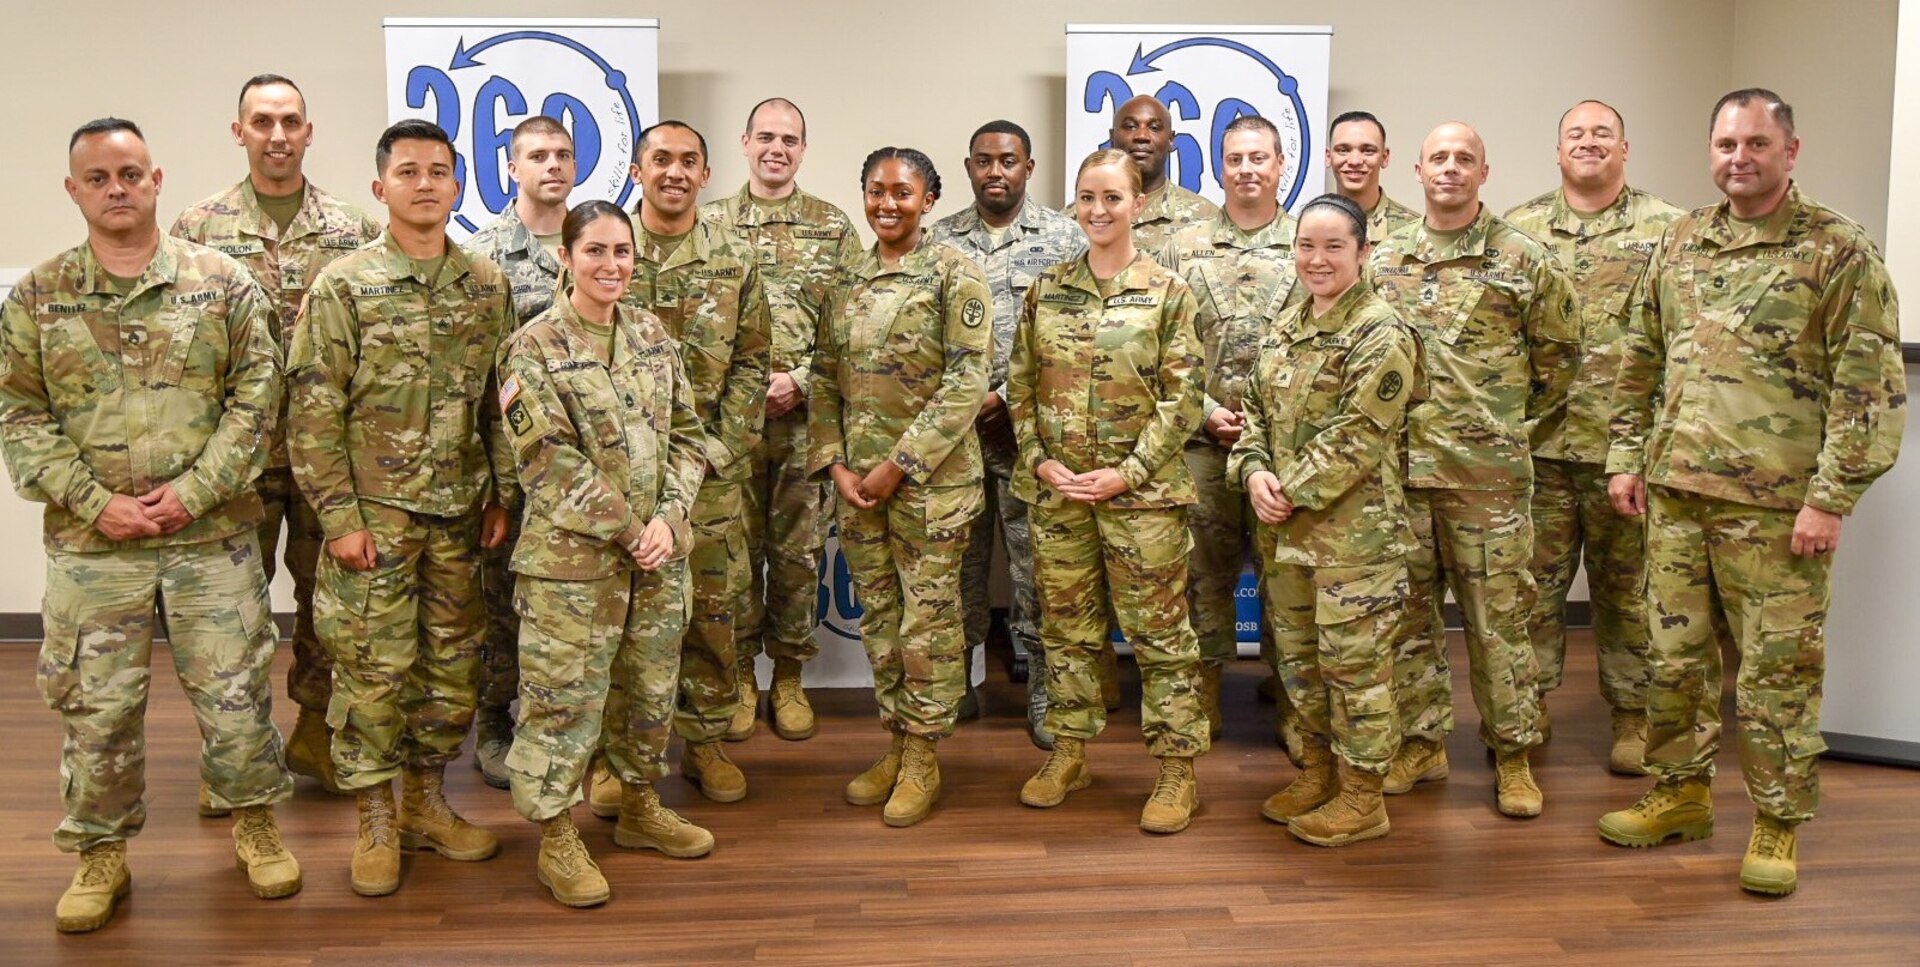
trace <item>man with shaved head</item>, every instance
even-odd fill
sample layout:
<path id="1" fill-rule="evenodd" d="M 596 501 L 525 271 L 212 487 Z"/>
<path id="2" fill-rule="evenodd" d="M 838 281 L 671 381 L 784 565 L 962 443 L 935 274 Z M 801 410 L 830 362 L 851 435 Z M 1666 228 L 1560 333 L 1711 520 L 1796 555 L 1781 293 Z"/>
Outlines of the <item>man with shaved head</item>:
<path id="1" fill-rule="evenodd" d="M 1123 103 L 1115 112 L 1110 135 L 1111 146 L 1126 152 L 1141 174 L 1146 201 L 1133 223 L 1135 247 L 1138 251 L 1158 256 L 1163 253 L 1174 234 L 1190 225 L 1207 222 L 1219 214 L 1219 208 L 1210 201 L 1168 180 L 1167 163 L 1172 147 L 1174 134 L 1172 117 L 1164 104 L 1150 95 L 1139 95 Z"/>
<path id="2" fill-rule="evenodd" d="M 1612 745 L 1608 768 L 1620 774 L 1642 774 L 1646 735 L 1647 629 L 1643 600 L 1644 526 L 1615 513 L 1606 494 L 1607 413 L 1632 289 L 1662 233 L 1682 212 L 1662 199 L 1626 185 L 1628 146 L 1619 111 L 1602 102 L 1586 99 L 1562 115 L 1557 138 L 1561 186 L 1507 212 L 1507 220 L 1550 248 L 1570 274 L 1580 305 L 1581 356 L 1563 421 L 1542 426 L 1534 452 L 1534 552 L 1530 568 L 1539 592 L 1528 629 L 1538 665 L 1543 740 L 1548 734 L 1545 695 L 1562 682 L 1566 645 L 1565 610 L 1568 589 L 1584 552 L 1602 694 L 1611 709 Z"/>
<path id="3" fill-rule="evenodd" d="M 1452 728 L 1452 705 L 1441 604 L 1449 586 L 1464 613 L 1473 698 L 1482 720 L 1482 738 L 1496 755 L 1498 809 L 1511 817 L 1538 815 L 1544 800 L 1527 763 L 1529 748 L 1539 743 L 1535 659 L 1526 629 L 1536 591 L 1528 566 L 1532 553 L 1532 449 L 1561 419 L 1579 350 L 1576 297 L 1569 279 L 1545 247 L 1485 209 L 1478 195 L 1489 173 L 1485 144 L 1471 126 L 1449 121 L 1428 134 L 1414 168 L 1426 200 L 1424 219 L 1397 230 L 1376 246 L 1371 262 L 1376 290 L 1421 334 L 1431 392 L 1408 412 L 1406 493 L 1411 521 L 1420 545 L 1408 558 L 1411 590 L 1404 607 L 1412 627 L 1395 659 L 1395 695 L 1405 739 L 1387 777 L 1386 792 L 1405 793 L 1419 781 L 1443 778 L 1449 773 L 1444 740 Z"/>

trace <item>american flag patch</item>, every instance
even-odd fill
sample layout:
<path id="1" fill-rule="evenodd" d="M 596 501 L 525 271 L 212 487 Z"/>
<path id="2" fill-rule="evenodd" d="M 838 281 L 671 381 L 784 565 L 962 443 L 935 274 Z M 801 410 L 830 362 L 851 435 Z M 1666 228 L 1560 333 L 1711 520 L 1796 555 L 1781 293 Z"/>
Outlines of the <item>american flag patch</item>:
<path id="1" fill-rule="evenodd" d="M 499 404 L 503 412 L 507 409 L 520 393 L 521 388 L 516 375 L 510 375 L 502 384 L 499 391 Z"/>

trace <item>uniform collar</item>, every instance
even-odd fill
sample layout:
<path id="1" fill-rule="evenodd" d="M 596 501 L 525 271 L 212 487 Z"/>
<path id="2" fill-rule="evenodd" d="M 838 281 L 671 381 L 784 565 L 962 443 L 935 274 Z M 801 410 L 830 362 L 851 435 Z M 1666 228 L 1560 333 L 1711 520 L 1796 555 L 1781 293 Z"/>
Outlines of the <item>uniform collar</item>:
<path id="1" fill-rule="evenodd" d="M 851 268 L 852 274 L 863 280 L 870 280 L 883 275 L 894 274 L 916 275 L 929 273 L 933 270 L 936 257 L 933 252 L 928 230 L 922 228 L 917 246 L 902 259 L 898 268 L 888 269 L 884 267 L 878 252 L 878 241 L 869 247 Z"/>
<path id="2" fill-rule="evenodd" d="M 559 274 L 561 267 L 557 257 L 549 254 L 518 214 L 516 205 L 510 202 L 497 218 L 505 225 L 508 236 L 506 251 L 521 253 L 545 271 L 554 275 Z"/>
<path id="3" fill-rule="evenodd" d="M 1415 244 L 1406 255 L 1422 263 L 1431 263 L 1467 257 L 1476 257 L 1486 253 L 1493 220 L 1491 212 L 1483 202 L 1479 208 L 1475 218 L 1458 237 L 1443 247 L 1433 239 L 1423 217 L 1419 224 Z"/>
<path id="4" fill-rule="evenodd" d="M 714 229 L 706 220 L 696 217 L 692 227 L 678 248 L 659 265 L 663 271 L 688 264 L 708 261 L 713 247 L 712 233 Z M 632 215 L 638 235 L 644 239 L 652 236 L 641 221 L 641 205 L 637 205 Z M 645 257 L 648 246 L 643 240 L 640 256 L 643 261 L 651 261 Z"/>
<path id="5" fill-rule="evenodd" d="M 1212 220 L 1210 228 L 1210 240 L 1217 247 L 1230 247 L 1242 250 L 1273 248 L 1291 249 L 1295 231 L 1295 219 L 1283 208 L 1278 209 L 1275 218 L 1265 225 L 1251 232 L 1243 231 L 1232 220 L 1224 207 Z"/>
<path id="6" fill-rule="evenodd" d="M 179 261 L 172 237 L 162 233 L 154 254 L 128 293 L 129 298 L 149 288 L 174 284 L 178 279 Z M 115 292 L 108 273 L 95 254 L 89 241 L 81 244 L 81 292 L 111 295 Z"/>
<path id="7" fill-rule="evenodd" d="M 737 225 L 751 227 L 767 224 L 798 224 L 804 221 L 799 211 L 806 194 L 796 183 L 793 192 L 783 199 L 756 201 L 751 192 L 751 181 L 724 202 Z"/>
<path id="8" fill-rule="evenodd" d="M 1702 240 L 1726 250 L 1762 245 L 1780 245 L 1786 243 L 1802 219 L 1805 205 L 1797 183 L 1790 181 L 1789 190 L 1775 210 L 1758 223 L 1750 226 L 1740 224 L 1731 214 L 1729 203 L 1724 199 L 1712 209 L 1699 233 Z"/>
<path id="9" fill-rule="evenodd" d="M 587 329 L 587 324 L 572 304 L 570 294 L 562 294 L 553 304 L 558 313 L 560 325 L 556 327 L 566 342 L 569 358 L 597 358 L 597 346 Z M 651 343 L 646 339 L 638 311 L 624 302 L 617 302 L 614 308 L 613 325 L 617 339 L 625 345 L 625 355 L 614 357 L 629 359 L 636 357 Z M 609 368 L 614 365 L 610 359 Z"/>
<path id="10" fill-rule="evenodd" d="M 989 234 L 991 230 L 982 217 L 976 204 L 955 215 L 952 224 L 953 235 L 960 237 L 979 236 L 974 240 L 979 248 L 988 250 Z M 1040 231 L 1043 210 L 1028 193 L 1024 197 L 1013 221 L 1008 224 L 1006 240 L 1010 241 L 1019 235 Z"/>
<path id="11" fill-rule="evenodd" d="M 258 193 L 249 176 L 241 180 L 237 187 L 242 201 L 242 210 L 247 218 L 247 224 L 240 226 L 245 233 L 262 238 L 283 242 L 317 232 L 321 221 L 320 201 L 322 194 L 309 179 L 304 179 L 301 205 L 290 222 L 284 235 L 266 214 L 260 202 Z"/>
<path id="12" fill-rule="evenodd" d="M 1327 313 L 1317 318 L 1312 313 L 1313 301 L 1311 295 L 1298 308 L 1292 337 L 1297 341 L 1319 335 L 1337 334 L 1348 328 L 1356 311 L 1372 292 L 1367 280 L 1363 278 L 1358 280 L 1341 295 Z"/>
<path id="13" fill-rule="evenodd" d="M 1142 291 L 1149 289 L 1153 271 L 1158 264 L 1153 257 L 1143 252 L 1136 252 L 1135 260 L 1130 264 L 1112 281 L 1119 292 Z M 1100 284 L 1090 267 L 1090 254 L 1083 254 L 1071 264 L 1071 269 L 1061 281 L 1065 285 L 1084 291 L 1098 297 L 1100 293 Z"/>
<path id="14" fill-rule="evenodd" d="M 1169 177 L 1159 188 L 1145 194 L 1146 201 L 1138 217 L 1134 219 L 1133 225 L 1138 226 L 1156 221 L 1170 219 L 1171 196 L 1176 187 Z"/>
<path id="15" fill-rule="evenodd" d="M 1631 213 L 1633 189 L 1624 183 L 1618 197 L 1606 208 L 1585 220 L 1567 202 L 1564 188 L 1555 189 L 1549 211 L 1549 229 L 1575 237 L 1585 237 L 1605 234 L 1631 227 L 1632 223 Z"/>
<path id="16" fill-rule="evenodd" d="M 450 239 L 446 240 L 445 257 L 438 278 L 430 280 L 421 277 L 417 274 L 415 261 L 402 250 L 389 229 L 383 229 L 380 238 L 385 258 L 385 267 L 392 278 L 410 278 L 432 289 L 442 288 L 453 283 L 469 273 L 471 263 L 464 250 Z"/>

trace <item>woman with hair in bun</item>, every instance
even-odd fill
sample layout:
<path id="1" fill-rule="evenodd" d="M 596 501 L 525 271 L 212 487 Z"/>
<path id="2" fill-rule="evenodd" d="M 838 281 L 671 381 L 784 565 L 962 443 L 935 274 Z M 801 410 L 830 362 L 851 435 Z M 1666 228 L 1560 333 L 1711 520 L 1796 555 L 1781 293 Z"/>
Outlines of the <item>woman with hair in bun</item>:
<path id="1" fill-rule="evenodd" d="M 705 467 L 705 440 L 674 342 L 658 317 L 620 302 L 634 271 L 635 238 L 630 216 L 606 201 L 577 205 L 564 219 L 559 257 L 571 287 L 505 344 L 500 363 L 502 422 L 526 496 L 523 530 L 512 557 L 520 629 L 521 710 L 506 762 L 515 808 L 543 828 L 536 874 L 561 904 L 579 907 L 604 903 L 611 893 L 570 818 L 591 758 L 599 749 L 623 788 L 615 844 L 685 857 L 706 855 L 714 838 L 661 803 L 651 783 L 666 775 L 681 645 L 689 604 L 689 513 Z"/>
<path id="2" fill-rule="evenodd" d="M 823 312 L 809 395 L 809 473 L 830 479 L 839 497 L 838 535 L 861 605 L 860 632 L 873 669 L 880 720 L 893 739 L 887 752 L 846 786 L 845 799 L 858 806 L 885 803 L 883 819 L 888 826 L 907 827 L 927 818 L 941 791 L 935 744 L 952 733 L 966 678 L 961 566 L 971 522 L 982 506 L 983 461 L 973 423 L 987 392 L 992 346 L 991 296 L 981 270 L 954 247 L 925 240 L 920 225 L 940 194 L 940 179 L 927 155 L 910 148 L 885 147 L 869 155 L 860 171 L 865 213 L 877 242 L 846 269 L 846 287 Z"/>
<path id="3" fill-rule="evenodd" d="M 1124 151 L 1102 150 L 1084 160 L 1076 177 L 1075 214 L 1091 245 L 1085 256 L 1047 269 L 1028 288 L 1009 366 L 1008 401 L 1021 454 L 1012 479 L 1016 496 L 1029 504 L 1043 647 L 1052 691 L 1046 725 L 1056 738 L 1051 756 L 1020 792 L 1023 804 L 1051 808 L 1092 781 L 1084 745 L 1106 725 L 1100 667 L 1112 613 L 1133 648 L 1142 675 L 1142 734 L 1162 766 L 1139 821 L 1144 830 L 1170 834 L 1186 828 L 1199 802 L 1193 762 L 1210 748 L 1197 639 L 1190 625 L 1187 598 L 1188 508 L 1197 495 L 1182 449 L 1201 423 L 1201 347 L 1194 328 L 1196 302 L 1186 282 L 1134 246 L 1131 223 L 1144 204 L 1140 172 Z"/>
<path id="4" fill-rule="evenodd" d="M 1389 828 L 1381 787 L 1400 739 L 1392 687 L 1393 654 L 1405 629 L 1400 608 L 1409 588 L 1405 557 L 1415 546 L 1402 489 L 1401 470 L 1408 403 L 1425 395 L 1420 340 L 1362 278 L 1369 251 L 1366 213 L 1348 198 L 1329 193 L 1312 200 L 1299 215 L 1293 247 L 1297 275 L 1312 297 L 1276 321 L 1259 352 L 1246 399 L 1245 428 L 1229 459 L 1228 479 L 1247 490 L 1271 552 L 1263 573 L 1264 611 L 1277 645 L 1279 674 L 1302 730 L 1301 775 L 1265 802 L 1261 813 L 1307 843 L 1336 847 L 1388 834 Z"/>

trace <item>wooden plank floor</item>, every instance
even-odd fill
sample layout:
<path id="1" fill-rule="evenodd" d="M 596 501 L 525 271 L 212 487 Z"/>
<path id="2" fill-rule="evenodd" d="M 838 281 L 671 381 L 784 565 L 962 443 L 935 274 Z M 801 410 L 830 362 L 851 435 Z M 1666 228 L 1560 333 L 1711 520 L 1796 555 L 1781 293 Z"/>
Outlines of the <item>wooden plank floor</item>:
<path id="1" fill-rule="evenodd" d="M 866 692 L 815 692 L 823 730 L 807 743 L 785 743 L 764 730 L 732 751 L 750 778 L 750 798 L 729 806 L 707 803 L 676 777 L 662 785 L 664 799 L 717 834 L 716 854 L 694 862 L 613 849 L 609 824 L 578 813 L 616 893 L 608 906 L 584 912 L 558 908 L 532 876 L 538 829 L 515 816 L 506 793 L 485 789 L 465 758 L 450 773 L 456 807 L 503 835 L 503 854 L 482 864 L 408 858 L 402 891 L 383 900 L 349 892 L 345 871 L 355 828 L 352 804 L 303 782 L 280 820 L 306 872 L 305 892 L 283 902 L 253 900 L 232 864 L 228 823 L 194 816 L 197 735 L 162 648 L 150 714 L 149 825 L 130 847 L 135 891 L 112 924 L 96 934 L 63 938 L 52 929 L 51 908 L 74 868 L 47 840 L 60 815 L 56 785 L 59 725 L 34 692 L 32 646 L 0 644 L 0 964 L 275 964 L 790 963 L 1201 964 L 1304 963 L 1920 963 L 1920 771 L 1837 762 L 1824 764 L 1824 809 L 1802 837 L 1801 893 L 1781 902 L 1745 895 L 1735 883 L 1750 816 L 1731 748 L 1721 759 L 1719 834 L 1708 841 L 1641 852 L 1608 847 L 1593 832 L 1597 815 L 1633 801 L 1644 782 L 1606 774 L 1606 714 L 1594 685 L 1590 638 L 1577 633 L 1567 687 L 1554 696 L 1555 741 L 1534 760 L 1548 799 L 1544 817 L 1521 823 L 1494 813 L 1490 767 L 1478 750 L 1458 636 L 1454 645 L 1459 710 L 1451 779 L 1390 800 L 1391 836 L 1339 851 L 1303 846 L 1258 816 L 1258 803 L 1293 773 L 1269 738 L 1268 707 L 1253 703 L 1258 664 L 1238 661 L 1227 677 L 1228 735 L 1200 765 L 1204 810 L 1187 833 L 1155 838 L 1134 825 L 1156 765 L 1138 744 L 1137 711 L 1123 711 L 1092 750 L 1097 782 L 1054 811 L 1021 808 L 1016 789 L 1042 759 L 1023 735 L 1019 687 L 992 661 L 987 717 L 942 746 L 945 798 L 930 821 L 906 831 L 883 827 L 877 809 L 845 805 L 840 787 L 883 747 Z M 1128 665 L 1126 700 L 1138 701 L 1137 677 Z M 293 708 L 277 701 L 275 719 L 289 727 Z"/>

